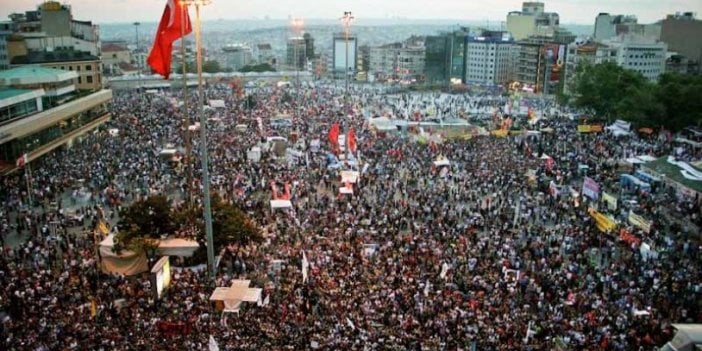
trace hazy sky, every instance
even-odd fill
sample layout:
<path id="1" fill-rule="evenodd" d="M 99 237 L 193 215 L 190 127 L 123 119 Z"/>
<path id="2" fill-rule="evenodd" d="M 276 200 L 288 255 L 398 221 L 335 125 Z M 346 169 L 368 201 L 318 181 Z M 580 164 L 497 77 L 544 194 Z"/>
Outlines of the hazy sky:
<path id="1" fill-rule="evenodd" d="M 203 19 L 221 19 L 262 18 L 266 16 L 273 18 L 301 17 L 306 18 L 338 18 L 346 11 L 352 11 L 357 18 L 374 18 L 399 17 L 414 19 L 445 19 L 505 21 L 507 12 L 521 9 L 521 1 L 515 0 L 212 0 L 212 4 L 204 8 L 202 12 Z M 607 12 L 615 14 L 632 14 L 638 17 L 640 23 L 649 23 L 661 19 L 667 14 L 679 11 L 693 11 L 702 17 L 702 0 L 553 0 L 545 2 L 546 11 L 559 13 L 562 23 L 593 24 L 596 16 L 599 12 Z M 91 20 L 98 23 L 144 21 L 156 22 L 161 16 L 166 0 L 68 0 L 63 2 L 72 5 L 74 18 L 81 20 Z M 5 21 L 8 14 L 34 9 L 43 0 L 0 0 L 0 16 Z M 194 16 L 193 9 L 190 16 Z"/>

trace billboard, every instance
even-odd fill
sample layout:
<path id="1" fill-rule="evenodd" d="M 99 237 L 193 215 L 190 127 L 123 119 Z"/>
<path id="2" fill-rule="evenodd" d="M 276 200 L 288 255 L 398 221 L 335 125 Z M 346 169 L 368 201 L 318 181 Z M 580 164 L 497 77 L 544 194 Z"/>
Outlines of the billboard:
<path id="1" fill-rule="evenodd" d="M 333 55 L 333 67 L 334 71 L 340 71 L 344 72 L 345 68 L 355 71 L 356 65 L 356 37 L 349 37 L 348 42 L 348 62 L 347 64 L 346 41 L 343 37 L 340 38 L 334 38 Z"/>
<path id="2" fill-rule="evenodd" d="M 157 261 L 151 270 L 152 278 L 152 286 L 156 286 L 155 293 L 157 299 L 161 297 L 164 291 L 170 284 L 171 277 L 169 256 L 164 256 Z"/>

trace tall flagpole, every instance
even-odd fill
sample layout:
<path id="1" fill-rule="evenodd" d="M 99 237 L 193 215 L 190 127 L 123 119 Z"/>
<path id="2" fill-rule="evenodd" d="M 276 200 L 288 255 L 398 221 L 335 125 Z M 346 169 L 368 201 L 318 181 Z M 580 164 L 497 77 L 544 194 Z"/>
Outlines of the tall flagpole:
<path id="1" fill-rule="evenodd" d="M 196 20 L 195 32 L 196 46 L 196 60 L 198 80 L 198 88 L 199 98 L 198 111 L 200 122 L 200 146 L 201 156 L 202 174 L 204 214 L 205 220 L 205 230 L 207 242 L 207 255 L 211 278 L 215 277 L 214 251 L 210 191 L 210 184 L 208 164 L 207 129 L 207 119 L 204 113 L 204 98 L 202 68 L 202 49 L 200 7 L 209 4 L 210 0 L 188 0 L 195 4 Z"/>
<path id="2" fill-rule="evenodd" d="M 192 199 L 192 188 L 193 184 L 192 165 L 192 151 L 190 129 L 189 131 L 190 123 L 188 104 L 187 73 L 187 68 L 185 44 L 185 32 L 187 13 L 187 6 L 182 7 L 184 13 L 181 16 L 181 48 L 182 70 L 182 75 L 183 114 L 183 121 L 185 152 L 185 163 L 186 179 L 187 185 L 185 190 L 186 192 L 185 196 L 188 203 L 191 203 Z"/>

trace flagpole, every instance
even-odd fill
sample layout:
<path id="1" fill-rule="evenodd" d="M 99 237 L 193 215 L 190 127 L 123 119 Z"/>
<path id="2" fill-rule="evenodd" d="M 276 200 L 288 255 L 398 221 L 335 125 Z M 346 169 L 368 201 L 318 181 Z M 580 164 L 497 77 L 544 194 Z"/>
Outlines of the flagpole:
<path id="1" fill-rule="evenodd" d="M 31 183 L 31 178 L 32 178 L 30 162 L 29 162 L 26 153 L 23 157 L 25 158 L 26 165 L 25 172 L 25 176 L 27 189 L 28 197 L 28 206 L 30 211 L 33 205 L 33 199 Z"/>
<path id="2" fill-rule="evenodd" d="M 188 104 L 187 73 L 187 66 L 185 44 L 185 32 L 187 13 L 187 6 L 183 6 L 183 13 L 181 16 L 181 48 L 182 70 L 182 82 L 183 86 L 182 90 L 183 100 L 183 125 L 184 133 L 185 155 L 185 161 L 186 179 L 187 185 L 185 190 L 186 192 L 185 196 L 187 203 L 191 203 L 192 199 L 192 187 L 193 183 L 192 166 L 192 151 L 190 129 L 189 131 L 190 123 Z"/>
<path id="3" fill-rule="evenodd" d="M 208 265 L 212 279 L 215 275 L 214 254 L 210 191 L 210 183 L 208 166 L 207 127 L 207 119 L 204 113 L 204 97 L 202 71 L 201 34 L 201 30 L 200 7 L 209 4 L 211 0 L 185 0 L 189 4 L 194 4 L 196 15 L 195 31 L 196 49 L 196 60 L 198 80 L 198 88 L 199 98 L 198 111 L 200 122 L 200 144 L 202 173 L 203 195 L 203 209 L 205 221 L 205 229 L 207 244 L 207 249 Z"/>

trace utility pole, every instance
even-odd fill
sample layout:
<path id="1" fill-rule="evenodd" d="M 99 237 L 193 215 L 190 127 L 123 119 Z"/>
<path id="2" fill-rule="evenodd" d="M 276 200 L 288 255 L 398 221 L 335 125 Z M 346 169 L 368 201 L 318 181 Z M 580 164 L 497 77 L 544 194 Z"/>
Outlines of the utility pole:
<path id="1" fill-rule="evenodd" d="M 192 151 L 190 125 L 190 121 L 188 103 L 187 74 L 186 46 L 185 33 L 186 21 L 188 21 L 187 10 L 187 6 L 182 7 L 184 13 L 181 15 L 181 44 L 182 74 L 183 119 L 183 135 L 185 150 L 185 155 L 184 159 L 187 185 L 185 191 L 185 195 L 187 203 L 192 203 L 193 182 L 192 161 Z"/>
<path id="2" fill-rule="evenodd" d="M 142 84 L 142 72 L 141 61 L 138 55 L 139 55 L 139 30 L 140 22 L 134 22 L 133 24 L 135 27 L 136 47 L 135 51 L 137 55 L 138 80 L 138 84 L 137 91 L 141 90 Z"/>

